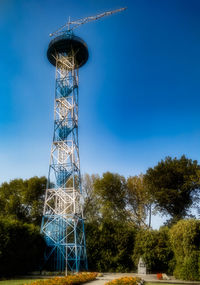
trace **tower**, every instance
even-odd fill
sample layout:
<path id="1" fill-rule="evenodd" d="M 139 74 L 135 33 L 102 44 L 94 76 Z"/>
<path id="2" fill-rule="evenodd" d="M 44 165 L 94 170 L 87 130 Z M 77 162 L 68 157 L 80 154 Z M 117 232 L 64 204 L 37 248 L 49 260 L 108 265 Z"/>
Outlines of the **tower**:
<path id="1" fill-rule="evenodd" d="M 81 182 L 79 153 L 78 132 L 78 69 L 87 62 L 89 54 L 86 43 L 80 38 L 73 34 L 73 30 L 86 23 L 97 20 L 105 16 L 125 10 L 127 8 L 121 8 L 116 10 L 105 12 L 95 16 L 88 17 L 75 21 L 70 21 L 49 36 L 56 36 L 50 43 L 48 48 L 47 55 L 49 62 L 56 67 L 56 80 L 54 112 L 54 131 L 48 178 L 41 229 L 41 233 L 43 234 L 46 241 L 45 263 L 48 269 L 56 271 L 73 271 L 87 270 L 87 261 L 85 237 L 83 211 L 82 212 L 83 200 Z"/>
<path id="2" fill-rule="evenodd" d="M 78 129 L 78 69 L 87 62 L 88 56 L 88 48 L 84 41 L 71 33 L 66 33 L 53 39 L 50 43 L 48 48 L 47 55 L 49 62 L 56 67 L 56 81 L 54 111 L 54 130 L 47 186 L 44 207 L 41 231 L 45 238 L 46 244 L 45 260 L 47 269 L 58 271 L 72 271 L 87 270 L 87 261 L 85 239 L 84 223 L 82 207 L 83 207 L 83 201 L 81 185 L 80 163 L 79 156 Z"/>

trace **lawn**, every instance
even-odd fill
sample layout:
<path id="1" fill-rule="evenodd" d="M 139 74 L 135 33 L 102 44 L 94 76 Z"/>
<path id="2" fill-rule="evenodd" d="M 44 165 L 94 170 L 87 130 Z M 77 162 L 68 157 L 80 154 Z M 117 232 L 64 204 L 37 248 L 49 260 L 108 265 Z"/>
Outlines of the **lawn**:
<path id="1" fill-rule="evenodd" d="M 17 280 L 17 279 L 15 280 L 4 280 L 0 281 L 0 285 L 21 285 L 28 284 L 34 281 L 39 280 L 37 279 L 23 279 Z"/>
<path id="2" fill-rule="evenodd" d="M 156 283 L 150 282 L 145 282 L 145 285 L 157 285 L 161 284 L 168 285 L 187 285 L 185 284 L 177 283 L 179 284 L 175 283 L 162 283 L 158 282 L 160 283 L 156 282 L 158 283 L 154 282 Z"/>

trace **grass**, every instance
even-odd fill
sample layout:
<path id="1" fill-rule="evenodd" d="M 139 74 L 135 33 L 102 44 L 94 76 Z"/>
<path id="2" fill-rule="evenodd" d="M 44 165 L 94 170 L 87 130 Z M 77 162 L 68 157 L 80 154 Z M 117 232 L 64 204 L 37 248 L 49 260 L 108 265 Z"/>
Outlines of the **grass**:
<path id="1" fill-rule="evenodd" d="M 20 280 L 14 279 L 16 280 L 2 280 L 0 281 L 0 285 L 21 285 L 28 284 L 34 281 L 39 280 L 37 279 L 18 279 Z"/>
<path id="2" fill-rule="evenodd" d="M 185 284 L 177 283 L 179 284 L 175 283 L 160 283 L 156 282 L 158 283 L 149 282 L 145 282 L 145 285 L 157 285 L 161 284 L 168 285 L 187 285 Z"/>

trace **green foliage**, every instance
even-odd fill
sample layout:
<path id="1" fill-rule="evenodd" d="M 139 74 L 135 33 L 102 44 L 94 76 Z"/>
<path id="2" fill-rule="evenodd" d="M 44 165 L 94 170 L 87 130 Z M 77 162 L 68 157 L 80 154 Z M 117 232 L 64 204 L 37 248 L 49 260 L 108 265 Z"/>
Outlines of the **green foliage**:
<path id="1" fill-rule="evenodd" d="M 83 178 L 83 191 L 85 198 L 84 215 L 88 222 L 105 220 L 109 221 L 111 220 L 121 222 L 130 222 L 134 225 L 141 226 L 146 226 L 145 222 L 149 205 L 149 194 L 143 182 L 143 175 L 130 177 L 126 180 L 124 177 L 114 173 L 106 172 L 101 177 L 97 175 L 91 175 L 86 174 Z"/>
<path id="2" fill-rule="evenodd" d="M 1 281 L 0 279 L 0 285 L 25 285 L 33 283 L 35 281 L 39 281 L 39 279 L 16 279 L 12 280 L 5 280 Z"/>
<path id="3" fill-rule="evenodd" d="M 200 280 L 200 225 L 200 221 L 192 219 L 190 220 L 182 220 L 172 227 L 170 231 L 170 239 L 173 251 L 174 251 L 176 262 L 176 266 L 174 272 L 175 277 L 180 278 L 186 280 Z"/>
<path id="4" fill-rule="evenodd" d="M 16 220 L 1 218 L 0 223 L 0 276 L 9 276 L 17 274 L 24 274 L 35 269 L 39 264 L 43 255 L 44 246 L 44 242 L 39 232 L 39 228 L 33 225 L 29 224 L 24 224 Z"/>
<path id="5" fill-rule="evenodd" d="M 41 221 L 46 183 L 46 177 L 37 178 L 39 177 L 34 177 L 26 180 L 18 179 L 13 180 L 8 183 L 3 183 L 0 187 L 0 265 L 0 276 L 8 276 L 27 273 L 29 271 L 33 271 L 39 264 L 43 255 L 44 243 L 43 239 L 40 235 L 39 228 L 35 225 L 40 225 Z"/>
<path id="6" fill-rule="evenodd" d="M 3 183 L 0 187 L 0 216 L 8 216 L 23 222 L 32 223 L 39 226 L 41 222 L 42 212 L 44 204 L 44 198 L 46 183 L 46 177 L 34 177 L 26 180 L 19 179 L 15 179 L 7 183 L 8 182 Z"/>
<path id="7" fill-rule="evenodd" d="M 113 222 L 104 221 L 99 226 L 96 222 L 92 223 L 86 224 L 86 235 L 87 249 L 89 268 L 91 270 L 96 270 L 102 272 L 110 271 L 111 272 L 124 272 L 132 270 L 134 266 L 131 257 L 134 245 L 134 239 L 136 232 L 135 228 L 127 224 L 122 224 L 117 222 L 111 223 Z"/>
<path id="8" fill-rule="evenodd" d="M 145 262 L 147 266 L 148 271 L 153 272 L 169 272 L 171 268 L 169 266 L 170 262 L 173 258 L 173 253 L 170 246 L 169 239 L 168 228 L 164 227 L 166 228 L 162 228 L 158 231 L 159 230 L 152 230 L 148 229 L 144 230 L 141 230 L 137 233 L 135 242 L 133 258 L 134 261 L 136 266 L 137 266 L 140 257 L 142 257 Z"/>
<path id="9" fill-rule="evenodd" d="M 143 175 L 138 175 L 140 176 L 132 176 L 128 177 L 127 182 L 127 192 L 126 190 L 127 206 L 128 207 L 130 214 L 131 220 L 139 226 L 142 226 L 146 225 L 146 220 L 150 205 L 150 196 L 148 190 L 145 185 L 144 182 Z"/>
<path id="10" fill-rule="evenodd" d="M 189 159 L 184 156 L 183 155 L 180 159 L 168 157 L 163 161 L 159 162 L 154 168 L 149 168 L 144 178 L 145 183 L 150 193 L 157 208 L 161 213 L 165 214 L 169 214 L 172 218 L 171 222 L 175 222 L 188 215 L 188 211 L 194 202 L 195 195 L 198 195 L 200 187 L 200 179 L 199 181 L 200 173 L 200 167 L 197 162 L 197 161 Z"/>
<path id="11" fill-rule="evenodd" d="M 125 200 L 126 192 L 126 181 L 124 177 L 117 174 L 109 173 L 111 172 L 107 172 L 105 173 L 104 173 L 102 178 L 97 178 L 94 183 L 94 192 L 97 198 L 97 202 L 99 206 L 99 213 L 103 220 L 110 220 L 121 221 L 125 219 L 126 219 L 126 208 L 125 210 L 126 204 Z"/>
<path id="12" fill-rule="evenodd" d="M 94 184 L 96 180 L 100 178 L 98 175 L 94 175 L 85 174 L 82 179 L 82 184 L 84 199 L 84 206 L 83 213 L 86 220 L 86 221 L 90 223 L 91 222 L 96 221 L 100 218 L 99 213 L 99 207 L 98 200 L 97 196 L 94 191 Z"/>
<path id="13" fill-rule="evenodd" d="M 151 272 L 166 271 L 170 273 L 175 269 L 175 275 L 180 278 L 194 280 L 199 278 L 200 270 L 200 222 L 193 220 L 180 222 L 170 230 L 170 243 L 168 228 L 163 228 L 158 231 L 146 229 L 145 220 L 148 214 L 148 207 L 153 202 L 162 213 L 170 214 L 173 222 L 188 214 L 188 210 L 198 193 L 199 187 L 199 167 L 196 161 L 189 160 L 183 156 L 180 160 L 167 157 L 165 161 L 161 161 L 157 166 L 148 170 L 146 175 L 134 176 L 126 179 L 118 174 L 107 172 L 102 175 L 85 175 L 83 181 L 83 193 L 85 198 L 84 213 L 86 220 L 86 235 L 87 251 L 90 270 L 103 271 L 131 271 L 138 263 L 139 257 L 142 256 Z M 0 188 L 0 275 L 23 274 L 34 269 L 43 255 L 44 242 L 36 225 L 40 226 L 44 201 L 44 196 L 46 184 L 46 177 L 34 177 L 28 180 L 16 179 L 7 183 L 3 183 Z"/>

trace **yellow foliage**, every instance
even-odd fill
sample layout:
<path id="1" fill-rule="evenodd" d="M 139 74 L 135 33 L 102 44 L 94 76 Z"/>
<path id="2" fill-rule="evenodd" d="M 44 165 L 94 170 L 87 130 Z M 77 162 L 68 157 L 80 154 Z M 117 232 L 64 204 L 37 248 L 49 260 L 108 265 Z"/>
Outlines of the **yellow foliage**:
<path id="1" fill-rule="evenodd" d="M 43 280 L 35 281 L 28 285 L 76 285 L 90 281 L 96 279 L 97 273 L 93 273 L 83 272 L 84 273 L 79 273 L 79 274 L 62 277 L 57 277 L 51 278 L 47 280 Z"/>
<path id="2" fill-rule="evenodd" d="M 138 285 L 141 281 L 141 279 L 137 277 L 124 277 L 116 279 L 115 279 L 104 284 L 107 285 Z"/>

